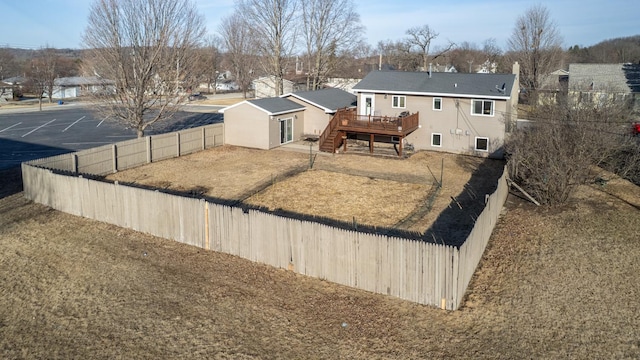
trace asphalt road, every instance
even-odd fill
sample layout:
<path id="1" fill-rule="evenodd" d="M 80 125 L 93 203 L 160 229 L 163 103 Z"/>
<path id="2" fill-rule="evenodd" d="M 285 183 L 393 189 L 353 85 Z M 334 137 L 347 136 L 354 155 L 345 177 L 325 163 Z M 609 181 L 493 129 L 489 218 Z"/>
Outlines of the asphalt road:
<path id="1" fill-rule="evenodd" d="M 117 123 L 101 117 L 82 105 L 62 105 L 64 106 L 46 108 L 41 111 L 26 109 L 19 112 L 12 111 L 8 113 L 0 111 L 0 169 L 4 169 L 17 166 L 24 161 L 66 153 L 131 139 L 136 137 L 135 130 L 126 128 Z M 217 113 L 218 107 L 202 106 L 188 106 L 186 110 L 175 114 L 171 120 L 163 124 L 156 125 L 146 131 L 147 135 L 169 132 L 210 124 L 223 122 L 222 115 Z"/>

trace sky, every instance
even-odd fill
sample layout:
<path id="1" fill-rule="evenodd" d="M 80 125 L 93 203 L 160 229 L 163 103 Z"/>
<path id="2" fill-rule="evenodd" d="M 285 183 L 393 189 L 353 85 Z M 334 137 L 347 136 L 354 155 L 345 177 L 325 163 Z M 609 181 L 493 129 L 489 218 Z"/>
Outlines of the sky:
<path id="1" fill-rule="evenodd" d="M 562 37 L 564 48 L 575 45 L 588 46 L 613 38 L 640 35 L 640 0 L 564 0 L 546 1 L 514 0 L 489 0 L 485 1 L 463 0 L 436 1 L 428 2 L 424 0 L 353 0 L 360 15 L 362 24 L 366 27 L 365 41 L 374 47 L 379 41 L 403 39 L 407 29 L 416 26 L 428 25 L 440 35 L 431 44 L 436 47 L 444 45 L 450 41 L 458 44 L 466 42 L 481 46 L 486 39 L 493 39 L 504 50 L 517 18 L 534 5 L 541 4 L 547 8 Z M 46 47 L 82 49 L 82 35 L 85 30 L 91 0 L 0 0 L 0 20 L 4 30 L 0 34 L 0 47 L 35 48 Z M 216 35 L 221 19 L 233 12 L 234 0 L 195 0 L 196 5 L 204 17 L 208 33 Z"/>

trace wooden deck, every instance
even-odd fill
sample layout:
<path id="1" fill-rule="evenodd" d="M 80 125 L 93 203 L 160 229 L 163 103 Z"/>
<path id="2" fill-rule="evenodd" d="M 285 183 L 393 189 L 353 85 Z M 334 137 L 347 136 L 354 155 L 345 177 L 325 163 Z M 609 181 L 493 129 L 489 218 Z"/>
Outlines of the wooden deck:
<path id="1" fill-rule="evenodd" d="M 328 152 L 334 152 L 342 145 L 346 151 L 346 140 L 349 135 L 368 135 L 369 141 L 370 152 L 373 153 L 374 145 L 376 136 L 388 137 L 391 139 L 397 139 L 398 149 L 398 155 L 402 157 L 402 147 L 403 139 L 418 128 L 419 124 L 419 114 L 415 113 L 400 117 L 380 116 L 368 115 L 370 116 L 357 115 L 356 109 L 340 109 L 334 116 L 320 137 L 319 142 L 320 150 Z"/>

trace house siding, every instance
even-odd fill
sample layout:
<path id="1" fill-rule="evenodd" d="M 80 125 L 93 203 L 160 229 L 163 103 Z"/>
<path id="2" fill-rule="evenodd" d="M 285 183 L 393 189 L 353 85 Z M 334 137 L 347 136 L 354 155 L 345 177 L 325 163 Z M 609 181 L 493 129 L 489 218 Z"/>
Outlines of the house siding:
<path id="1" fill-rule="evenodd" d="M 224 113 L 225 123 L 225 144 L 268 150 L 280 146 L 280 119 L 293 118 L 293 141 L 297 141 L 302 138 L 304 125 L 304 110 L 296 111 L 278 115 L 270 116 L 267 112 L 247 103 L 246 103 L 227 109 Z"/>
<path id="2" fill-rule="evenodd" d="M 276 96 L 275 81 L 275 77 L 263 77 L 253 81 L 254 93 L 255 98 L 268 98 Z M 285 94 L 293 92 L 293 84 L 290 80 L 283 79 L 283 94 Z"/>
<path id="3" fill-rule="evenodd" d="M 302 131 L 302 135 L 320 135 L 324 131 L 333 115 L 334 114 L 327 114 L 324 110 L 310 104 L 304 101 L 292 96 L 285 97 L 286 98 L 299 104 L 306 107 L 304 118 L 304 122 Z"/>
<path id="4" fill-rule="evenodd" d="M 273 121 L 269 121 L 269 115 L 263 111 L 248 104 L 243 104 L 225 111 L 225 132 L 224 136 L 225 140 L 225 144 L 255 148 L 262 149 L 270 149 L 270 125 Z"/>
<path id="5" fill-rule="evenodd" d="M 404 111 L 412 113 L 419 112 L 420 128 L 409 135 L 405 138 L 406 143 L 412 144 L 416 150 L 428 150 L 455 153 L 469 154 L 480 156 L 503 157 L 503 152 L 501 148 L 505 137 L 505 117 L 508 108 L 513 108 L 512 101 L 481 98 L 459 98 L 442 96 L 435 96 L 442 99 L 442 110 L 433 110 L 433 96 L 406 95 L 406 108 L 394 108 L 392 104 L 393 97 L 390 93 L 385 100 L 385 94 L 375 94 L 374 105 L 375 103 L 374 114 L 384 116 L 397 116 Z M 475 99 L 490 100 L 494 102 L 493 116 L 471 115 L 472 101 Z M 475 137 L 485 137 L 489 139 L 489 151 L 475 151 Z M 442 141 L 439 147 L 431 146 L 431 135 L 434 133 L 442 134 Z M 363 103 L 361 94 L 359 98 L 359 106 Z"/>
<path id="6" fill-rule="evenodd" d="M 276 148 L 282 145 L 280 142 L 280 121 L 289 118 L 293 118 L 293 142 L 298 141 L 302 139 L 303 132 L 305 119 L 304 115 L 304 111 L 298 111 L 285 114 L 278 115 L 273 117 L 273 120 L 269 120 L 269 115 L 266 116 L 269 124 L 269 145 L 268 149 Z"/>

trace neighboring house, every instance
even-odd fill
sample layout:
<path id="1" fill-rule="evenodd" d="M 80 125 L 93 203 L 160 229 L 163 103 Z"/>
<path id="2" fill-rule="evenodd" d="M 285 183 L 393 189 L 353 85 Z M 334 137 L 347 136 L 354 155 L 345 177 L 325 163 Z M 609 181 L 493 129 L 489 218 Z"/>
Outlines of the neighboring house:
<path id="1" fill-rule="evenodd" d="M 255 92 L 255 98 L 261 99 L 262 98 L 270 98 L 276 96 L 275 83 L 275 76 L 264 76 L 252 81 L 252 86 Z M 294 84 L 291 80 L 283 79 L 283 90 L 282 94 L 290 93 L 294 91 Z"/>
<path id="2" fill-rule="evenodd" d="M 28 79 L 24 77 L 16 76 L 18 77 L 14 77 L 3 79 L 2 82 L 14 86 L 18 86 L 20 87 L 27 82 L 28 82 Z"/>
<path id="3" fill-rule="evenodd" d="M 13 99 L 13 85 L 0 81 L 0 102 L 9 101 Z"/>
<path id="4" fill-rule="evenodd" d="M 567 94 L 568 92 L 569 72 L 563 69 L 559 69 L 545 76 L 542 76 L 541 83 L 538 90 L 538 104 L 562 104 L 566 103 Z"/>
<path id="5" fill-rule="evenodd" d="M 219 91 L 235 91 L 239 89 L 240 88 L 238 84 L 235 81 L 231 80 L 219 80 L 216 84 L 216 90 Z"/>
<path id="6" fill-rule="evenodd" d="M 110 80 L 106 80 L 95 76 L 90 77 L 68 77 L 58 78 L 54 80 L 54 85 L 52 98 L 59 99 L 73 98 L 85 95 L 108 91 L 115 91 L 114 82 Z"/>
<path id="7" fill-rule="evenodd" d="M 224 115 L 224 132 L 225 144 L 262 149 L 271 149 L 301 139 L 304 132 L 304 118 L 305 106 L 288 99 L 277 97 L 261 99 L 247 100 L 220 110 Z"/>
<path id="8" fill-rule="evenodd" d="M 568 94 L 573 104 L 594 103 L 610 100 L 619 101 L 631 100 L 638 106 L 637 94 L 640 93 L 640 64 L 569 64 Z"/>
<path id="9" fill-rule="evenodd" d="M 341 89 L 348 92 L 353 92 L 352 89 L 362 79 L 356 78 L 328 78 L 326 84 L 325 82 L 324 87 Z"/>
<path id="10" fill-rule="evenodd" d="M 519 83 L 518 78 L 519 66 L 516 62 L 514 66 L 514 74 L 493 74 L 379 71 L 371 72 L 359 83 L 353 89 L 358 98 L 358 115 L 376 118 L 385 117 L 398 117 L 410 113 L 419 113 L 419 124 L 416 129 L 404 137 L 405 142 L 413 145 L 415 149 L 423 149 L 485 156 L 502 157 L 505 134 L 511 129 L 517 118 L 517 111 Z"/>
<path id="11" fill-rule="evenodd" d="M 355 108 L 357 99 L 355 95 L 340 89 L 321 89 L 323 90 L 294 92 L 280 96 L 295 102 L 305 107 L 304 125 L 303 134 L 319 136 L 325 129 L 331 119 L 338 109 L 349 108 Z"/>

